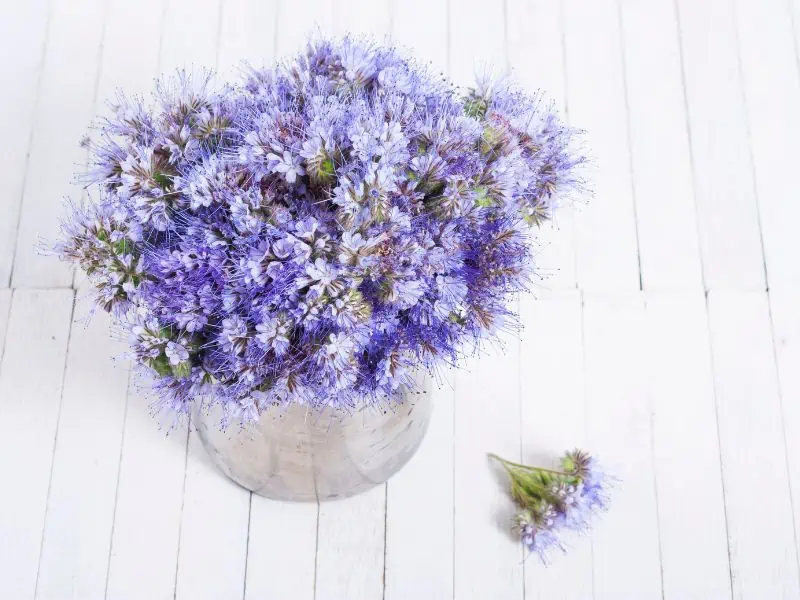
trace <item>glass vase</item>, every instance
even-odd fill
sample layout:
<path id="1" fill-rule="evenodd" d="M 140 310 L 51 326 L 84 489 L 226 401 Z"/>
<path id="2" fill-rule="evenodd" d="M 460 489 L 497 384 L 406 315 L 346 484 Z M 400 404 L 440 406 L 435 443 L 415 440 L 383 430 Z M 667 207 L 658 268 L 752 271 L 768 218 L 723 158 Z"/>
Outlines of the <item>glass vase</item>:
<path id="1" fill-rule="evenodd" d="M 224 429 L 220 427 L 222 411 L 218 404 L 208 403 L 193 412 L 193 422 L 202 443 L 215 465 L 233 481 L 259 495 L 278 500 L 313 501 L 346 497 L 359 493 L 384 482 L 406 464 L 418 448 L 428 427 L 432 406 L 428 377 L 420 377 L 415 389 L 403 389 L 389 402 L 347 411 L 330 407 L 319 409 L 297 404 L 269 407 L 256 423 L 231 423 Z"/>

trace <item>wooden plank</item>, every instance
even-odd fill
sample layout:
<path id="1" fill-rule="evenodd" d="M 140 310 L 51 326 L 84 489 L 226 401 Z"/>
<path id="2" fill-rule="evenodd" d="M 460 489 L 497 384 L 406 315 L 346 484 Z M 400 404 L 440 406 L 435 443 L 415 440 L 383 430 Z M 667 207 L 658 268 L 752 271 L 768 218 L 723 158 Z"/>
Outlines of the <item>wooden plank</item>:
<path id="1" fill-rule="evenodd" d="M 695 193 L 706 289 L 755 290 L 765 289 L 764 268 L 745 113 L 738 66 L 733 17 L 729 0 L 678 0 L 679 23 L 693 165 Z"/>
<path id="2" fill-rule="evenodd" d="M 574 448 L 586 448 L 586 415 L 584 397 L 583 366 L 582 313 L 580 291 L 570 290 L 523 296 L 521 300 L 521 318 L 525 328 L 520 345 L 520 371 L 522 458 L 524 462 L 549 467 L 554 466 L 554 460 L 567 450 Z M 525 562 L 525 597 L 529 600 L 584 600 L 592 597 L 592 556 L 590 539 L 574 536 L 565 540 L 569 547 L 568 555 L 552 555 L 551 565 L 544 566 L 535 556 Z"/>
<path id="3" fill-rule="evenodd" d="M 137 385 L 133 382 L 129 390 L 123 437 L 116 508 L 109 566 L 107 600 L 137 600 L 144 598 L 155 600 L 173 600 L 175 592 L 176 568 L 180 530 L 186 459 L 187 432 L 185 425 L 167 434 L 148 413 L 148 402 L 142 394 L 136 392 Z"/>
<path id="4" fill-rule="evenodd" d="M 290 598 L 294 600 L 314 600 L 316 537 L 318 507 L 316 503 L 300 503 L 272 501 L 254 494 L 252 498 L 248 544 L 245 600 L 262 600 L 266 598 Z"/>
<path id="5" fill-rule="evenodd" d="M 489 74 L 495 76 L 501 76 L 507 72 L 507 62 L 504 11 L 489 3 L 476 3 L 467 9 L 452 5 L 449 10 L 449 75 L 457 86 L 474 86 L 477 75 Z"/>
<path id="6" fill-rule="evenodd" d="M 162 35 L 159 66 L 162 74 L 171 75 L 178 69 L 199 72 L 205 69 L 213 69 L 217 63 L 220 22 L 221 0 L 167 0 Z"/>
<path id="7" fill-rule="evenodd" d="M 633 183 L 636 200 L 642 279 L 644 290 L 701 290 L 703 284 L 697 222 L 693 192 L 690 153 L 682 82 L 679 41 L 673 0 L 654 0 L 649 2 L 620 2 L 631 147 Z"/>
<path id="8" fill-rule="evenodd" d="M 4 353 L 6 338 L 6 332 L 10 311 L 12 296 L 12 290 L 8 289 L 0 290 L 0 370 L 2 367 L 2 358 Z"/>
<path id="9" fill-rule="evenodd" d="M 622 53 L 617 9 L 615 0 L 565 0 L 565 43 L 567 79 L 567 100 L 571 125 L 587 130 L 585 139 L 595 166 L 589 174 L 595 194 L 586 207 L 576 215 L 576 240 L 577 276 L 579 287 L 594 291 L 623 290 L 632 291 L 640 288 L 640 280 L 634 200 L 632 196 L 628 132 Z"/>
<path id="10" fill-rule="evenodd" d="M 711 598 L 731 598 L 731 591 L 727 539 L 717 426 L 705 299 L 702 292 L 673 294 L 646 294 L 646 356 L 648 387 L 653 409 L 653 442 L 659 515 L 664 599 L 705 600 Z"/>
<path id="11" fill-rule="evenodd" d="M 100 310 L 87 324 L 84 320 L 90 308 L 85 300 L 76 305 L 77 318 L 70 339 L 48 502 L 37 587 L 37 599 L 61 599 L 68 595 L 86 600 L 104 599 L 113 521 L 129 370 L 128 362 L 120 357 L 125 351 L 125 344 L 109 335 L 109 317 Z"/>
<path id="12" fill-rule="evenodd" d="M 13 287 L 66 287 L 72 284 L 72 268 L 51 256 L 42 256 L 35 247 L 42 240 L 55 240 L 64 196 L 80 197 L 80 186 L 72 183 L 74 175 L 85 168 L 86 152 L 78 145 L 94 113 L 99 57 L 103 35 L 104 0 L 90 0 L 76 4 L 66 0 L 54 0 L 53 10 L 37 106 L 30 156 L 28 163 L 14 260 Z"/>
<path id="13" fill-rule="evenodd" d="M 585 298 L 584 323 L 585 374 L 588 430 L 588 447 L 622 483 L 614 490 L 611 508 L 598 522 L 593 532 L 594 596 L 596 600 L 616 600 L 620 598 L 650 599 L 661 598 L 661 585 L 657 512 L 656 504 L 649 402 L 646 392 L 642 332 L 644 321 L 643 299 L 639 293 L 606 295 L 589 295 Z"/>
<path id="14" fill-rule="evenodd" d="M 781 0 L 766 0 L 755 2 L 734 1 L 744 91 L 748 116 L 750 140 L 764 249 L 769 290 L 781 288 L 800 289 L 800 269 L 795 258 L 800 254 L 800 241 L 793 226 L 800 218 L 800 208 L 795 200 L 800 190 L 794 173 L 800 150 L 800 85 L 791 16 L 787 3 Z"/>
<path id="15" fill-rule="evenodd" d="M 510 0 L 508 4 L 507 24 L 509 55 L 513 76 L 531 93 L 540 91 L 566 119 L 566 86 L 563 37 L 564 6 L 562 0 Z M 545 278 L 535 287 L 550 290 L 572 289 L 576 287 L 575 226 L 574 212 L 579 207 L 566 205 L 559 210 L 552 221 L 543 225 L 537 233 L 536 264 L 539 274 Z M 536 35 L 531 35 L 531 23 L 536 23 Z"/>
<path id="16" fill-rule="evenodd" d="M 195 431 L 191 431 L 189 438 L 185 490 L 178 558 L 176 592 L 176 600 L 216 600 L 224 598 L 241 598 L 244 592 L 250 501 L 250 493 L 229 480 L 212 464 Z"/>
<path id="17" fill-rule="evenodd" d="M 122 90 L 128 95 L 139 94 L 148 99 L 153 89 L 154 79 L 158 72 L 159 50 L 161 41 L 163 16 L 167 0 L 142 0 L 134 3 L 123 0 L 108 0 L 107 14 L 96 105 L 97 113 L 106 114 L 105 103 L 114 99 L 117 90 Z"/>
<path id="18" fill-rule="evenodd" d="M 47 29 L 51 0 L 32 0 L 24 2 L 4 2 L 0 7 L 0 56 L 14 58 L 0 61 L 0 81 L 8 82 L 0 96 L 0 113 L 7 116 L 0 124 L 0 162 L 3 166 L 4 175 L 0 180 L 0 287 L 10 287 L 13 258 L 16 242 L 21 202 L 27 169 L 28 158 L 44 54 Z"/>
<path id="19" fill-rule="evenodd" d="M 403 600 L 407 598 L 434 599 L 453 597 L 453 562 L 454 552 L 453 523 L 454 507 L 453 484 L 453 435 L 454 401 L 453 374 L 449 370 L 432 390 L 433 413 L 426 436 L 415 457 L 396 475 L 387 484 L 385 596 L 386 600 Z M 424 503 L 424 509 L 420 510 L 420 503 Z"/>
<path id="20" fill-rule="evenodd" d="M 389 0 L 337 0 L 333 5 L 332 20 L 331 24 L 334 32 L 340 36 L 350 33 L 355 34 L 364 34 L 372 37 L 378 41 L 382 41 L 391 31 Z"/>
<path id="21" fill-rule="evenodd" d="M 268 65 L 274 60 L 277 37 L 277 15 L 279 0 L 226 0 L 222 5 L 219 51 L 217 69 L 225 76 L 235 78 L 242 66 L 242 62 L 246 61 L 257 67 Z M 304 23 L 306 19 L 294 19 Z"/>
<path id="22" fill-rule="evenodd" d="M 285 59 L 295 55 L 303 49 L 309 36 L 319 33 L 328 36 L 333 33 L 333 0 L 279 0 L 277 15 L 276 46 L 276 58 Z M 298 14 L 304 15 L 304 19 L 297 19 Z"/>
<path id="23" fill-rule="evenodd" d="M 406 50 L 417 60 L 429 64 L 434 73 L 446 71 L 448 64 L 448 48 L 446 31 L 448 27 L 447 6 L 447 0 L 391 0 L 392 41 L 402 48 Z M 425 18 L 420 18 L 420 14 L 424 14 Z"/>
<path id="24" fill-rule="evenodd" d="M 385 537 L 385 513 L 386 485 L 380 485 L 370 490 L 348 499 L 320 503 L 316 566 L 316 587 L 315 600 L 376 600 L 382 598 L 383 591 Z"/>
<path id="25" fill-rule="evenodd" d="M 72 290 L 54 290 L 48 291 L 16 290 L 13 297 L 0 378 L 0 477 L 4 483 L 0 516 L 0 598 L 34 598 L 60 404 L 73 303 Z"/>
<path id="26" fill-rule="evenodd" d="M 786 452 L 767 296 L 763 292 L 741 293 L 711 292 L 708 299 L 710 325 L 730 554 L 734 598 L 749 599 L 773 598 L 800 599 L 800 584 L 786 456 Z M 753 518 L 753 504 L 758 504 L 758 518 Z"/>
<path id="27" fill-rule="evenodd" d="M 455 540 L 455 597 L 462 599 L 506 598 L 510 600 L 523 598 L 523 549 L 518 538 L 511 532 L 511 519 L 515 510 L 508 491 L 508 483 L 503 472 L 486 456 L 490 451 L 510 460 L 520 459 L 519 387 L 519 349 L 515 340 L 508 340 L 504 350 L 489 346 L 483 355 L 471 358 L 456 375 L 455 446 L 454 456 Z"/>
<path id="28" fill-rule="evenodd" d="M 779 378 L 787 456 L 793 503 L 795 529 L 800 522 L 800 405 L 797 401 L 800 396 L 800 371 L 796 368 L 800 361 L 800 313 L 796 310 L 800 303 L 800 291 L 784 292 L 778 291 L 769 293 L 773 327 L 773 334 Z M 798 543 L 796 529 L 794 542 Z"/>

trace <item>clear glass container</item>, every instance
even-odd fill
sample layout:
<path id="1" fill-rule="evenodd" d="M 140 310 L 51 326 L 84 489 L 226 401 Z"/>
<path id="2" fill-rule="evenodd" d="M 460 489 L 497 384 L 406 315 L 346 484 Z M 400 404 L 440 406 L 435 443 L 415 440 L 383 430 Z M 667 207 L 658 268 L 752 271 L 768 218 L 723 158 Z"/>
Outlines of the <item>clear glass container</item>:
<path id="1" fill-rule="evenodd" d="M 201 441 L 216 466 L 231 479 L 243 487 L 265 497 L 283 500 L 312 501 L 347 497 L 364 491 L 385 481 L 407 463 L 418 448 L 426 432 L 432 408 L 428 377 L 419 377 L 417 389 L 400 391 L 392 402 L 379 406 L 368 406 L 348 412 L 328 407 L 322 410 L 296 404 L 272 407 L 263 413 L 258 422 L 250 424 L 231 423 L 225 430 L 220 428 L 221 408 L 213 404 L 194 410 L 193 421 Z"/>

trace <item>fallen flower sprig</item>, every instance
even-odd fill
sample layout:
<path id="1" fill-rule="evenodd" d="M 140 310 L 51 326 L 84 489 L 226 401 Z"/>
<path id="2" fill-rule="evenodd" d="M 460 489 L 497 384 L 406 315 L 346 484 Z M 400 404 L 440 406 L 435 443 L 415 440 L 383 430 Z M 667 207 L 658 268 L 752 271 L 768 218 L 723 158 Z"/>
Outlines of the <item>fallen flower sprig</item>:
<path id="1" fill-rule="evenodd" d="M 511 495 L 520 510 L 514 517 L 514 528 L 519 534 L 522 542 L 532 552 L 537 553 L 543 562 L 547 562 L 548 555 L 554 548 L 567 551 L 560 537 L 566 531 L 587 532 L 592 517 L 605 509 L 608 503 L 609 489 L 613 481 L 598 465 L 595 459 L 585 452 L 577 449 L 565 453 L 560 462 L 560 470 L 555 470 L 512 462 L 493 454 L 488 455 L 503 466 L 511 479 Z"/>

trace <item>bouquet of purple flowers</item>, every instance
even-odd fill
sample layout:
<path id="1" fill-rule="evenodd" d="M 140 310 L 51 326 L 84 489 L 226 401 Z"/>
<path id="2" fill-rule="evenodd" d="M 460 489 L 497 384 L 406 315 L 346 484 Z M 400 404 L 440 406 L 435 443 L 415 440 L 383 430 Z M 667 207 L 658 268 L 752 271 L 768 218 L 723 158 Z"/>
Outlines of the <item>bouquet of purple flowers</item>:
<path id="1" fill-rule="evenodd" d="M 557 203 L 581 186 L 577 169 L 584 161 L 571 130 L 559 121 L 550 106 L 504 82 L 483 82 L 461 94 L 444 77 L 386 47 L 348 36 L 340 41 L 314 40 L 301 55 L 272 69 L 248 70 L 240 85 L 218 85 L 209 73 L 159 81 L 153 105 L 121 95 L 113 106 L 115 116 L 101 122 L 92 142 L 87 180 L 96 201 L 72 208 L 56 250 L 62 258 L 79 263 L 96 290 L 98 304 L 113 315 L 130 338 L 135 361 L 155 375 L 156 406 L 185 414 L 201 396 L 220 403 L 230 417 L 254 421 L 266 406 L 291 402 L 348 408 L 387 400 L 410 381 L 414 369 L 432 369 L 442 361 L 451 363 L 515 318 L 507 305 L 511 294 L 525 288 L 532 274 L 531 228 L 550 216 Z"/>

